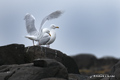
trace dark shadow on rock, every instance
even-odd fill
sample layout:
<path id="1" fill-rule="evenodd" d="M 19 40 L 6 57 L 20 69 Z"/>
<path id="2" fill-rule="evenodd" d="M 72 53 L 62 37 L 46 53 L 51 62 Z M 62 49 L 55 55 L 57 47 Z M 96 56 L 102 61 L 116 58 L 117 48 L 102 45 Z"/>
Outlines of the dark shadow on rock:
<path id="1" fill-rule="evenodd" d="M 63 65 L 59 62 L 56 61 L 52 59 L 43 59 L 41 60 L 35 60 L 33 65 L 33 63 L 26 64 L 16 65 L 6 65 L 0 66 L 0 80 L 40 80 L 40 79 L 53 77 L 58 78 L 68 79 L 68 74 L 67 70 L 64 65 Z M 45 63 L 43 62 L 45 62 L 47 66 L 43 67 L 38 66 L 40 65 L 43 65 L 41 62 Z M 37 65 L 36 63 L 37 61 Z M 40 64 L 39 62 L 40 61 Z"/>

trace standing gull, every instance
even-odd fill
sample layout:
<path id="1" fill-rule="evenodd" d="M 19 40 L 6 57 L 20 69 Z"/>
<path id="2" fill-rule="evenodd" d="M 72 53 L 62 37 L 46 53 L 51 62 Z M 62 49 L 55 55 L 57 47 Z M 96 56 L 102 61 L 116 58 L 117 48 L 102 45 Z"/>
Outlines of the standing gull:
<path id="1" fill-rule="evenodd" d="M 50 43 L 51 44 L 55 41 L 56 37 L 56 34 L 55 29 L 58 28 L 59 28 L 59 27 L 53 24 L 52 25 L 51 23 L 50 28 L 48 28 L 50 31 L 51 36 L 50 39 L 46 44 L 47 47 L 50 47 Z M 60 16 L 62 16 L 60 15 L 64 12 L 59 10 L 57 11 L 56 11 L 50 14 L 43 19 L 41 23 L 41 27 L 47 20 L 55 19 L 53 18 L 58 18 Z M 43 30 L 45 29 L 47 28 L 43 28 Z M 39 43 L 38 44 L 39 46 Z"/>
<path id="2" fill-rule="evenodd" d="M 33 45 L 34 45 L 34 41 L 38 41 L 39 42 L 39 45 L 45 45 L 50 40 L 50 36 L 47 35 L 47 37 L 49 37 L 49 38 L 46 38 L 46 35 L 45 35 L 46 33 L 50 35 L 50 31 L 48 29 L 44 29 L 43 31 L 42 27 L 44 23 L 49 20 L 57 18 L 63 13 L 62 11 L 59 11 L 60 10 L 56 11 L 48 15 L 48 16 L 45 17 L 42 21 L 39 29 L 39 31 L 36 30 L 36 28 L 35 28 L 35 19 L 33 15 L 27 13 L 24 19 L 25 19 L 26 22 L 26 28 L 29 35 L 25 36 L 27 38 L 33 41 Z"/>
<path id="3" fill-rule="evenodd" d="M 51 36 L 50 39 L 46 44 L 47 47 L 50 47 L 50 43 L 51 44 L 55 41 L 56 37 L 56 33 L 55 29 L 58 28 L 59 28 L 59 27 L 53 24 L 50 25 L 50 30 L 49 28 Z"/>
<path id="4" fill-rule="evenodd" d="M 42 43 L 41 44 L 43 45 L 46 43 L 50 40 L 50 36 L 52 36 L 50 35 L 50 31 L 47 29 L 43 31 L 42 29 L 41 32 L 39 31 L 39 32 L 36 30 L 35 25 L 34 25 L 35 19 L 34 16 L 28 13 L 26 14 L 25 19 L 26 20 L 26 28 L 27 28 L 27 31 L 30 35 L 25 36 L 27 38 L 33 41 L 33 45 L 34 45 L 34 41 L 40 41 L 41 40 Z M 48 34 L 49 34 L 49 35 Z M 50 35 L 50 36 L 49 35 Z M 44 40 L 45 39 L 45 40 Z"/>

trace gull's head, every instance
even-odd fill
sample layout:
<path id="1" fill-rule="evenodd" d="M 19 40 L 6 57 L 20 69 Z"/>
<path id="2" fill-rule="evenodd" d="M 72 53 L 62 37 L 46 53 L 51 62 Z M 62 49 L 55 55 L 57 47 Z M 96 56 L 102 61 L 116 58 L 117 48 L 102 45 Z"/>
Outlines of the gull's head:
<path id="1" fill-rule="evenodd" d="M 44 28 L 42 31 L 44 32 L 42 33 L 48 33 L 51 37 L 50 30 L 48 28 Z"/>
<path id="2" fill-rule="evenodd" d="M 53 24 L 52 25 L 51 23 L 50 28 L 53 29 L 59 28 L 59 27 Z"/>

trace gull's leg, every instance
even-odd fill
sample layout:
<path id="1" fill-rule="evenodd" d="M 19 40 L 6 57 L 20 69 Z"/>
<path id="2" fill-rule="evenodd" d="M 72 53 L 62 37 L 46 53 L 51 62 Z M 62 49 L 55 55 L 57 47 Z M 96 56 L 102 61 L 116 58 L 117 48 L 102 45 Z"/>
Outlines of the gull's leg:
<path id="1" fill-rule="evenodd" d="M 26 51 L 27 53 L 30 47 L 28 47 L 28 49 Z M 34 39 L 33 41 L 33 47 L 34 45 Z"/>
<path id="2" fill-rule="evenodd" d="M 35 46 L 34 43 L 34 39 L 33 42 L 33 46 Z"/>
<path id="3" fill-rule="evenodd" d="M 35 53 L 35 46 L 34 41 L 33 39 L 33 44 L 34 48 L 33 46 L 34 50 L 34 55 Z"/>
<path id="4" fill-rule="evenodd" d="M 27 53 L 30 47 L 28 47 L 28 49 L 26 51 Z M 34 45 L 34 39 L 33 41 L 33 47 Z"/>

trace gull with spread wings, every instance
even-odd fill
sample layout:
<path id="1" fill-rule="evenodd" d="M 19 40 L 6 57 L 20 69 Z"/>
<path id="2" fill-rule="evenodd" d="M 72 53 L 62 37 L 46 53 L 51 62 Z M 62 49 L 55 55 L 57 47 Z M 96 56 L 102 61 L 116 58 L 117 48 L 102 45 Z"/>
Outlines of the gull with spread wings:
<path id="1" fill-rule="evenodd" d="M 27 38 L 33 41 L 33 45 L 34 45 L 34 41 L 38 41 L 38 44 L 41 45 L 48 45 L 52 43 L 53 42 L 54 42 L 56 35 L 55 38 L 52 34 L 51 36 L 52 32 L 51 29 L 45 28 L 42 29 L 43 24 L 47 21 L 50 20 L 57 18 L 64 12 L 59 10 L 58 10 L 54 12 L 53 12 L 47 16 L 43 19 L 40 26 L 39 31 L 37 31 L 37 29 L 35 27 L 35 17 L 31 14 L 27 13 L 24 19 L 26 22 L 26 28 L 29 35 L 25 36 Z M 56 28 L 60 28 L 54 25 L 52 25 L 51 28 L 55 29 Z"/>

